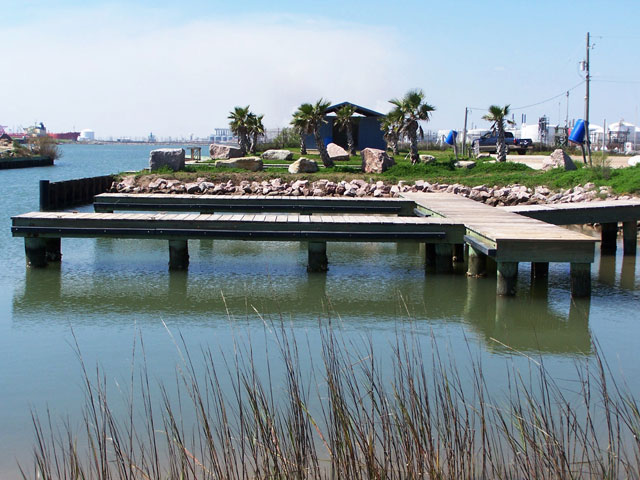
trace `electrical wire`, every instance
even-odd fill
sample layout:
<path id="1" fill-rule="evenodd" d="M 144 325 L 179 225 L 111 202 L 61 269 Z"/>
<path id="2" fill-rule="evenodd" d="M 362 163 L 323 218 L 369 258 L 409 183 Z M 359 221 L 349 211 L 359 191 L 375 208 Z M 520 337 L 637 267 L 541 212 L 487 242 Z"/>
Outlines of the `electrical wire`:
<path id="1" fill-rule="evenodd" d="M 564 96 L 568 92 L 573 90 L 584 84 L 586 80 L 584 80 L 579 83 L 557 95 L 554 96 L 539 102 L 523 106 L 515 107 L 511 108 L 510 111 L 520 110 L 540 105 Z"/>

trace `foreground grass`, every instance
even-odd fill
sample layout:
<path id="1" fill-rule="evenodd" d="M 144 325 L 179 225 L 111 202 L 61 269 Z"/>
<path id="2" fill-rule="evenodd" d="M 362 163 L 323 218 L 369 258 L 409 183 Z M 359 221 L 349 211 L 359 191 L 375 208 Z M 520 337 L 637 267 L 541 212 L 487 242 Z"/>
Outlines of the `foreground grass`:
<path id="1" fill-rule="evenodd" d="M 568 479 L 637 478 L 640 474 L 640 407 L 638 400 L 610 380 L 608 369 L 596 352 L 593 367 L 576 367 L 580 382 L 570 393 L 562 389 L 546 371 L 543 364 L 532 361 L 530 372 L 511 370 L 506 393 L 497 393 L 488 387 L 480 362 L 472 360 L 469 372 L 461 373 L 453 360 L 440 354 L 433 339 L 433 354 L 426 358 L 416 335 L 399 334 L 390 340 L 393 354 L 381 359 L 372 343 L 346 344 L 330 324 L 318 327 L 322 356 L 308 373 L 300 365 L 308 364 L 307 349 L 281 321 L 266 322 L 273 350 L 266 365 L 256 363 L 250 342 L 234 344 L 235 355 L 229 358 L 207 349 L 197 355 L 181 345 L 183 359 L 173 386 L 160 384 L 160 398 L 153 398 L 147 366 L 143 367 L 138 381 L 132 371 L 130 390 L 138 393 L 125 395 L 126 413 L 118 417 L 107 388 L 106 375 L 99 371 L 93 376 L 82 362 L 86 400 L 80 434 L 66 421 L 61 427 L 48 416 L 34 415 L 36 438 L 34 465 L 23 468 L 23 478 L 68 479 L 354 479 Z M 281 380 L 272 375 L 276 361 L 285 374 Z M 194 416 L 196 425 L 186 427 L 184 417 Z"/>

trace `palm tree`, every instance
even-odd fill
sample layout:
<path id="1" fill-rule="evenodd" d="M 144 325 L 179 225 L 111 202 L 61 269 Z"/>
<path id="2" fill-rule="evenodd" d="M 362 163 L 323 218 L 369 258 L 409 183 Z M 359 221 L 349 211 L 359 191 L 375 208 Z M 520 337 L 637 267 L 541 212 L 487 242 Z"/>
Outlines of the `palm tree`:
<path id="1" fill-rule="evenodd" d="M 330 102 L 320 98 L 315 104 L 305 103 L 299 106 L 297 111 L 294 115 L 294 120 L 297 115 L 301 118 L 300 122 L 306 122 L 309 131 L 313 133 L 321 158 L 322 162 L 325 167 L 332 167 L 334 164 L 328 154 L 325 146 L 320 135 L 320 128 L 322 124 L 327 122 L 324 118 L 327 109 L 330 105 Z"/>
<path id="2" fill-rule="evenodd" d="M 264 115 L 255 115 L 254 113 L 250 112 L 248 116 L 248 132 L 247 132 L 250 142 L 250 154 L 255 155 L 256 153 L 258 137 L 265 135 L 265 130 L 264 126 L 262 122 Z"/>
<path id="3" fill-rule="evenodd" d="M 348 149 L 350 155 L 356 155 L 356 150 L 353 137 L 353 129 L 352 118 L 356 111 L 356 107 L 351 104 L 346 104 L 336 111 L 336 118 L 335 122 L 340 130 L 346 130 Z"/>
<path id="4" fill-rule="evenodd" d="M 239 145 L 243 155 L 245 155 L 248 149 L 249 141 L 248 137 L 250 108 L 248 104 L 246 107 L 240 107 L 236 106 L 233 111 L 229 112 L 228 118 L 230 121 L 229 125 L 233 134 L 238 137 Z"/>
<path id="5" fill-rule="evenodd" d="M 418 163 L 419 159 L 417 141 L 418 132 L 422 138 L 424 138 L 424 132 L 418 121 L 428 121 L 430 118 L 430 113 L 435 111 L 435 107 L 429 104 L 424 102 L 424 94 L 421 90 L 417 89 L 408 91 L 403 98 L 390 100 L 390 102 L 397 107 L 403 118 L 401 133 L 407 135 L 409 138 L 411 149 L 410 155 L 412 164 Z"/>
<path id="6" fill-rule="evenodd" d="M 300 137 L 300 147 L 301 155 L 306 155 L 307 153 L 306 145 L 305 140 L 306 135 L 313 133 L 310 129 L 309 125 L 307 120 L 299 108 L 293 115 L 293 117 L 290 123 L 295 131 Z"/>
<path id="7" fill-rule="evenodd" d="M 398 144 L 401 133 L 403 116 L 399 109 L 395 108 L 386 115 L 381 121 L 381 129 L 383 132 L 383 138 L 387 144 L 387 148 L 392 150 L 393 155 L 397 155 L 399 153 Z"/>
<path id="8" fill-rule="evenodd" d="M 505 130 L 506 124 L 514 125 L 514 122 L 506 118 L 509 113 L 509 109 L 510 105 L 506 105 L 502 107 L 495 105 L 491 105 L 487 114 L 482 117 L 485 120 L 492 122 L 491 130 L 497 134 L 496 151 L 498 162 L 506 162 L 507 149 L 505 141 Z"/>

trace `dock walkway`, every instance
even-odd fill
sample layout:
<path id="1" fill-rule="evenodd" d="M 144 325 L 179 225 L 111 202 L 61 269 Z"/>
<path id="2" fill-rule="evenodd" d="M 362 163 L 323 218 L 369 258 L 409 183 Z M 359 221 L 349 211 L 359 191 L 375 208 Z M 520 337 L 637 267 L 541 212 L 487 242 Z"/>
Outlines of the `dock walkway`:
<path id="1" fill-rule="evenodd" d="M 481 275 L 485 269 L 486 255 L 491 257 L 497 262 L 498 294 L 511 294 L 515 291 L 518 262 L 533 262 L 534 270 L 543 275 L 548 270 L 548 262 L 567 262 L 571 264 L 572 291 L 590 289 L 590 265 L 594 259 L 594 238 L 534 219 L 483 204 L 454 194 L 440 193 L 404 193 L 401 197 L 415 201 L 418 210 L 428 215 L 450 219 L 465 226 L 466 232 L 464 239 L 469 246 L 469 273 L 473 275 Z"/>

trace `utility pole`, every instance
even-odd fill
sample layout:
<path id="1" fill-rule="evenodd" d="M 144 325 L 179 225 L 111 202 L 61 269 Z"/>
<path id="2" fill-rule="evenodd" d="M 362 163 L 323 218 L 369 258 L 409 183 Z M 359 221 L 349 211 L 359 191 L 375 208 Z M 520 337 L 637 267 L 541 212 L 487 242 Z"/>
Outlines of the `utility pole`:
<path id="1" fill-rule="evenodd" d="M 589 111 L 590 89 L 590 34 L 591 33 L 587 32 L 586 39 L 586 59 L 585 63 L 586 75 L 586 84 L 585 107 L 585 118 L 586 142 L 586 146 L 588 158 L 589 165 L 592 165 L 591 151 L 590 144 L 589 119 Z"/>
<path id="2" fill-rule="evenodd" d="M 465 112 L 464 125 L 462 139 L 462 154 L 463 158 L 465 156 L 466 146 L 466 141 L 467 125 L 468 111 L 468 107 L 465 107 Z"/>

